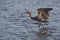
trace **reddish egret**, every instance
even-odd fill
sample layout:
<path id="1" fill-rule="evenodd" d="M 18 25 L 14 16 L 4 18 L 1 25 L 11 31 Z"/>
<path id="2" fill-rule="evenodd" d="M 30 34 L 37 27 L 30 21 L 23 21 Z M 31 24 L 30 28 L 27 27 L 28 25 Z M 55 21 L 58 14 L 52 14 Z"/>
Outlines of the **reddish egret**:
<path id="1" fill-rule="evenodd" d="M 39 25 L 40 28 L 41 22 L 45 23 L 49 21 L 49 19 L 48 21 L 49 16 L 48 12 L 53 9 L 51 8 L 39 8 L 38 10 L 37 8 L 38 14 L 38 15 L 34 17 L 32 17 L 32 12 L 30 11 L 26 11 L 26 13 L 28 13 L 30 18 L 39 22 L 40 22 Z"/>

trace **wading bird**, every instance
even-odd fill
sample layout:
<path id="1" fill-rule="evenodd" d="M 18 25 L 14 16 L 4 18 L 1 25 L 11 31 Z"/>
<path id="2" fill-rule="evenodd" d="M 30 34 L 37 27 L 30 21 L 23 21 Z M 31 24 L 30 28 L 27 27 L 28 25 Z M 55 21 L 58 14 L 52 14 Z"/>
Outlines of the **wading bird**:
<path id="1" fill-rule="evenodd" d="M 26 11 L 26 13 L 28 13 L 30 18 L 39 22 L 40 22 L 39 25 L 40 28 L 41 22 L 45 23 L 48 22 L 49 15 L 48 12 L 53 9 L 51 8 L 39 8 L 38 10 L 37 8 L 38 14 L 38 15 L 34 17 L 32 17 L 32 12 L 30 11 Z"/>

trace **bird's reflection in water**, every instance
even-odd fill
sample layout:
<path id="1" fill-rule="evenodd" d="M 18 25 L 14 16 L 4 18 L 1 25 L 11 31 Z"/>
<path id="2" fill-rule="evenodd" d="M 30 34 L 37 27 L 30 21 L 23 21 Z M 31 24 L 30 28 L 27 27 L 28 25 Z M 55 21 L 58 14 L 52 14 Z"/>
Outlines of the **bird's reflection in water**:
<path id="1" fill-rule="evenodd" d="M 48 37 L 52 37 L 53 39 L 53 36 L 51 32 L 52 32 L 56 29 L 48 28 L 39 28 L 41 29 L 37 32 L 36 33 L 36 34 L 38 38 L 38 39 L 43 40 L 48 40 Z"/>
<path id="2" fill-rule="evenodd" d="M 40 28 L 40 30 L 36 33 L 39 34 L 40 36 L 43 35 L 47 35 L 48 29 L 46 28 Z"/>

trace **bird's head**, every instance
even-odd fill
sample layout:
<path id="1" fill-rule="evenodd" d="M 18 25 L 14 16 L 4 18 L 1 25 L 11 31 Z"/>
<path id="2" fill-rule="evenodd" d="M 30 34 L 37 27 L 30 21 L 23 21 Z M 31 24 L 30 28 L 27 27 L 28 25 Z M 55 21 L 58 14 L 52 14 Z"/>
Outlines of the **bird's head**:
<path id="1" fill-rule="evenodd" d="M 32 12 L 30 11 L 26 11 L 25 13 L 29 14 L 29 17 L 32 18 Z"/>
<path id="2" fill-rule="evenodd" d="M 25 13 L 29 14 L 33 13 L 31 11 L 26 11 Z"/>

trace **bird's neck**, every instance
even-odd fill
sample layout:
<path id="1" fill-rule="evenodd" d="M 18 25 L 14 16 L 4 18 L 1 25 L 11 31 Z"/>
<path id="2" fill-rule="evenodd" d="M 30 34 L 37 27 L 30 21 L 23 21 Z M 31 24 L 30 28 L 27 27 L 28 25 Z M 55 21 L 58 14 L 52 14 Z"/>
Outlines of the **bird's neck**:
<path id="1" fill-rule="evenodd" d="M 29 17 L 32 18 L 32 12 L 29 12 Z"/>

